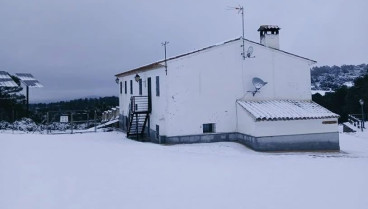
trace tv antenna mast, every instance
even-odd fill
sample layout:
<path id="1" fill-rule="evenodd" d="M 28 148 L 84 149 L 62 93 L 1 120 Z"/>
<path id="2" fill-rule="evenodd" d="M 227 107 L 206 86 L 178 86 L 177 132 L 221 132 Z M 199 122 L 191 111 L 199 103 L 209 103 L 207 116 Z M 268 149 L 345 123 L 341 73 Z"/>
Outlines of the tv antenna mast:
<path id="1" fill-rule="evenodd" d="M 165 61 L 165 72 L 167 76 L 167 52 L 166 48 L 167 44 L 170 44 L 168 43 L 170 42 L 166 41 L 160 44 L 163 46 L 164 46 Z"/>
<path id="2" fill-rule="evenodd" d="M 239 5 L 238 7 L 231 7 L 229 8 L 234 9 L 238 11 L 238 15 L 240 13 L 242 16 L 242 46 L 241 46 L 243 50 L 242 55 L 243 59 L 247 58 L 246 57 L 245 50 L 245 45 L 244 41 L 245 43 L 244 39 L 245 41 L 244 37 L 245 39 L 244 34 L 244 7 Z"/>

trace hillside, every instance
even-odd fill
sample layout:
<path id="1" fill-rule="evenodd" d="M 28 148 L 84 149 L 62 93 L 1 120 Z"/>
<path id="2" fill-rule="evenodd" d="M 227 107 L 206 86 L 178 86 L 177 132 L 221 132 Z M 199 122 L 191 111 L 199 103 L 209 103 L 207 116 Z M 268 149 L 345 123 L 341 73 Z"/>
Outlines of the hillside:
<path id="1" fill-rule="evenodd" d="M 353 84 L 353 81 L 357 78 L 365 75 L 368 71 L 368 64 L 361 64 L 359 65 L 351 65 L 333 66 L 329 66 L 313 67 L 311 71 L 311 84 L 312 90 L 331 90 L 329 89 L 335 90 L 339 88 L 344 85 L 350 88 Z"/>
<path id="2" fill-rule="evenodd" d="M 366 76 L 356 78 L 353 82 L 353 84 L 349 89 L 347 86 L 343 86 L 335 90 L 335 92 L 328 93 L 324 96 L 320 95 L 321 94 L 316 94 L 312 96 L 313 101 L 323 106 L 331 111 L 340 115 L 339 122 L 346 122 L 348 118 L 348 114 L 361 114 L 361 105 L 359 104 L 359 100 L 362 99 L 365 101 L 364 107 L 364 111 L 367 112 L 368 94 L 368 74 L 364 75 Z"/>

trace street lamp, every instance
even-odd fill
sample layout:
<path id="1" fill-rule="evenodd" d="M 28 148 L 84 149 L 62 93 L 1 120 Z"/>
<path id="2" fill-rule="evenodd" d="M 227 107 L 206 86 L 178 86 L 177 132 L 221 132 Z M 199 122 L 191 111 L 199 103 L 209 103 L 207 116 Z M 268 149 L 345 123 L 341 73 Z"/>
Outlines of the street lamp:
<path id="1" fill-rule="evenodd" d="M 116 77 L 115 81 L 118 85 L 119 83 L 119 79 L 120 78 Z"/>
<path id="2" fill-rule="evenodd" d="M 139 82 L 140 78 L 141 79 L 139 75 L 137 73 L 135 77 L 134 77 L 136 82 Z"/>
<path id="3" fill-rule="evenodd" d="M 364 127 L 365 129 L 364 124 L 364 109 L 363 111 L 364 100 L 362 99 L 360 99 L 359 102 L 361 106 L 362 116 L 361 126 L 361 130 L 362 132 Z"/>

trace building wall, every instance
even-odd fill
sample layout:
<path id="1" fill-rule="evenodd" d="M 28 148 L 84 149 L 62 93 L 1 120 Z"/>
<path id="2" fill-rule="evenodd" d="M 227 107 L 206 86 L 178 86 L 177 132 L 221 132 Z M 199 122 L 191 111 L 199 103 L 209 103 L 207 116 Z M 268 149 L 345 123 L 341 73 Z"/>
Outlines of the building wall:
<path id="1" fill-rule="evenodd" d="M 142 80 L 142 96 L 148 96 L 148 78 L 151 77 L 152 103 L 152 111 L 150 115 L 150 129 L 155 130 L 157 125 L 159 125 L 161 135 L 165 135 L 166 124 L 165 115 L 167 108 L 167 80 L 165 77 L 165 68 L 162 67 L 154 70 L 142 72 L 138 72 L 138 73 Z M 134 78 L 136 74 L 125 76 L 119 78 L 119 81 L 123 83 L 122 94 L 119 94 L 119 101 L 120 113 L 124 118 L 128 117 L 129 111 L 129 105 L 131 96 L 139 96 L 139 82 L 136 82 Z M 160 96 L 156 96 L 156 76 L 159 76 Z M 133 83 L 133 94 L 130 94 L 130 79 Z M 127 94 L 125 94 L 125 87 L 124 82 L 127 81 Z"/>
<path id="2" fill-rule="evenodd" d="M 275 136 L 286 135 L 312 134 L 319 133 L 327 133 L 331 132 L 338 133 L 338 127 L 337 118 L 323 119 L 298 120 L 276 121 L 255 121 L 249 113 L 242 107 L 238 104 L 237 109 L 238 114 L 237 121 L 238 130 L 237 132 L 257 137 Z M 337 123 L 331 124 L 323 124 L 322 121 L 334 121 Z"/>
<path id="3" fill-rule="evenodd" d="M 167 136 L 171 136 L 197 134 L 203 134 L 203 129 L 202 125 L 205 123 L 216 123 L 216 132 L 231 132 L 235 131 L 235 98 L 242 96 L 240 76 L 241 77 L 242 66 L 240 42 L 235 42 L 220 46 L 201 52 L 171 61 L 168 66 L 169 92 L 169 96 L 168 129 Z"/>
<path id="4" fill-rule="evenodd" d="M 243 81 L 244 87 L 243 92 L 245 92 L 244 99 L 251 100 L 285 99 L 296 100 L 311 100 L 311 94 L 310 89 L 311 83 L 310 70 L 310 66 L 313 62 L 290 55 L 271 48 L 261 46 L 253 43 L 250 43 L 245 46 L 253 46 L 253 55 L 256 58 L 248 58 L 244 60 L 244 66 Z M 251 93 L 247 93 L 247 91 L 255 89 L 252 83 L 252 77 L 258 77 L 268 83 L 254 97 Z"/>
<path id="5" fill-rule="evenodd" d="M 243 99 L 254 100 L 281 99 L 311 100 L 310 85 L 310 62 L 303 59 L 268 48 L 259 45 L 251 42 L 246 42 L 246 48 L 252 46 L 254 50 L 253 54 L 256 58 L 248 58 L 243 60 L 241 56 L 242 49 L 240 46 L 242 41 L 237 41 L 178 59 L 169 62 L 167 79 L 169 79 L 168 102 L 168 127 L 167 136 L 171 136 L 197 134 L 203 134 L 202 124 L 207 123 L 216 123 L 216 133 L 233 132 L 237 131 L 236 119 L 237 115 L 236 110 L 236 99 Z M 252 81 L 253 77 L 259 77 L 269 83 L 258 93 L 253 97 L 248 91 L 255 90 Z"/>
<path id="6" fill-rule="evenodd" d="M 242 42 L 239 40 L 176 59 L 168 61 L 168 73 L 165 75 L 165 68 L 160 68 L 143 72 L 138 72 L 143 81 L 143 95 L 147 95 L 147 77 L 152 77 L 152 100 L 151 129 L 155 130 L 156 124 L 160 126 L 160 135 L 169 137 L 176 136 L 203 134 L 203 123 L 216 123 L 216 133 L 224 133 L 237 132 L 239 127 L 237 117 L 236 99 L 256 100 L 277 99 L 311 100 L 310 87 L 310 66 L 311 62 L 303 59 L 246 41 L 245 48 L 252 46 L 254 50 L 253 54 L 254 58 L 248 58 L 243 60 L 241 54 L 242 50 L 241 46 Z M 138 82 L 134 81 L 135 74 L 119 78 L 123 83 L 123 92 L 120 96 L 120 113 L 126 117 L 130 100 L 130 86 L 129 81 L 133 80 L 134 95 L 138 95 Z M 252 83 L 252 77 L 258 77 L 269 83 L 253 97 L 248 91 L 254 90 Z M 160 76 L 160 97 L 156 97 L 156 76 Z M 128 90 L 126 95 L 124 92 L 124 81 L 127 81 Z M 245 120 L 252 120 L 248 114 Z M 262 125 L 257 129 L 262 130 Z"/>

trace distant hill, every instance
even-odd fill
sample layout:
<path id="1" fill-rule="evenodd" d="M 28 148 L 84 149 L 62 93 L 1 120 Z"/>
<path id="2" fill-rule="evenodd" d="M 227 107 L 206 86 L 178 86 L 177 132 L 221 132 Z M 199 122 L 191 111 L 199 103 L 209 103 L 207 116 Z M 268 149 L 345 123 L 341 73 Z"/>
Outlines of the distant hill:
<path id="1" fill-rule="evenodd" d="M 359 65 L 351 65 L 333 66 L 329 66 L 313 67 L 311 71 L 311 80 L 312 90 L 336 90 L 344 85 L 350 88 L 353 84 L 353 81 L 357 78 L 366 75 L 368 72 L 368 64 L 361 64 Z"/>

